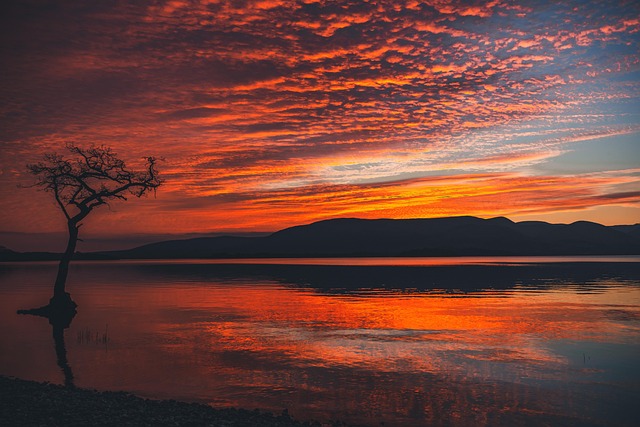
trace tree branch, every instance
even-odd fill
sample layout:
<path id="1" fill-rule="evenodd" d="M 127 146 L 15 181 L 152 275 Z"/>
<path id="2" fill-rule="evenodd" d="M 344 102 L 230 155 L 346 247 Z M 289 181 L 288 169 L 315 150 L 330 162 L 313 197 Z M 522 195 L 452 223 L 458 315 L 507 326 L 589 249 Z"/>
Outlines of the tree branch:
<path id="1" fill-rule="evenodd" d="M 65 206 L 59 196 L 59 193 L 57 183 L 54 188 L 54 196 L 56 201 L 60 207 L 67 220 L 70 220 L 70 216 Z"/>
<path id="2" fill-rule="evenodd" d="M 27 165 L 28 171 L 39 179 L 34 185 L 53 193 L 56 201 L 68 221 L 72 221 L 76 223 L 88 215 L 93 209 L 116 199 L 127 200 L 126 193 L 132 194 L 137 197 L 141 197 L 151 190 L 155 191 L 162 183 L 156 168 L 157 159 L 153 157 L 147 157 L 145 171 L 137 172 L 127 169 L 125 164 L 110 148 L 102 146 L 84 149 L 68 143 L 67 148 L 77 158 L 73 159 L 66 159 L 62 156 L 54 153 L 45 154 L 44 161 L 34 164 Z M 76 208 L 77 213 L 73 214 L 69 211 L 70 207 Z"/>

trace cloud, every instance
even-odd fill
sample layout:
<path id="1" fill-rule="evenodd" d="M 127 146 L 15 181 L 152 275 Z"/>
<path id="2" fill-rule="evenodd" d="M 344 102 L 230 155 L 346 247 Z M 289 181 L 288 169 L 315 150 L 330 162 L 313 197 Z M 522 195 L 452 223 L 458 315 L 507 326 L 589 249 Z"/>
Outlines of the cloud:
<path id="1" fill-rule="evenodd" d="M 437 215 L 443 212 L 463 212 L 457 197 L 444 196 L 436 203 L 408 197 L 396 187 L 388 200 L 405 200 L 402 208 L 375 203 L 360 195 L 389 191 L 388 181 L 415 187 L 404 178 L 421 179 L 440 175 L 509 174 L 536 179 L 537 165 L 558 157 L 584 138 L 637 132 L 640 89 L 637 84 L 639 31 L 638 8 L 631 2 L 593 2 L 577 8 L 570 2 L 544 2 L 534 9 L 500 0 L 487 2 L 447 1 L 261 1 L 239 2 L 213 1 L 164 1 L 114 5 L 66 3 L 45 8 L 37 3 L 9 1 L 2 28 L 0 106 L 1 196 L 16 206 L 27 196 L 12 189 L 25 177 L 8 171 L 70 141 L 110 145 L 134 159 L 150 153 L 167 158 L 167 207 L 174 198 L 203 211 L 222 207 L 244 213 L 273 204 L 283 223 L 344 214 L 354 215 L 395 214 Z M 501 206 L 495 200 L 510 195 L 513 181 L 499 179 L 506 191 L 475 195 L 476 199 L 488 198 L 487 206 Z M 298 213 L 300 202 L 318 205 L 317 215 Z M 538 201 L 527 197 L 514 213 L 537 208 Z M 326 189 L 342 188 L 329 204 L 321 200 Z M 487 211 L 467 205 L 470 213 Z"/>

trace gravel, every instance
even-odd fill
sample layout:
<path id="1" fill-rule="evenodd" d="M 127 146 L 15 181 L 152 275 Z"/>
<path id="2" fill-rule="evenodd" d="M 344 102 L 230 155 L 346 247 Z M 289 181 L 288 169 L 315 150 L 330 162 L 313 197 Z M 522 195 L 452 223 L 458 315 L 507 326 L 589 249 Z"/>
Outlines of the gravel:
<path id="1" fill-rule="evenodd" d="M 156 400 L 144 399 L 125 392 L 101 392 L 93 390 L 66 387 L 59 385 L 24 380 L 0 376 L 0 426 L 148 426 L 218 426 L 222 427 L 243 426 L 276 426 L 280 427 L 323 426 L 316 422 L 300 422 L 291 418 L 285 410 L 280 416 L 264 412 L 230 408 L 226 409 L 217 409 L 201 404 L 180 402 L 173 400 Z M 343 425 L 339 423 L 331 425 Z"/>

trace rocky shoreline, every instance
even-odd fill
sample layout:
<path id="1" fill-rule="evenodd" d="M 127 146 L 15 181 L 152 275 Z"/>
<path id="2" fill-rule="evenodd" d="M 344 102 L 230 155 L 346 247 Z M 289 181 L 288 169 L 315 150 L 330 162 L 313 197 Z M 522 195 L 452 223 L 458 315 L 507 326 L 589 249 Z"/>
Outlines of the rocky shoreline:
<path id="1" fill-rule="evenodd" d="M 265 412 L 231 408 L 225 409 L 217 409 L 202 404 L 181 402 L 172 400 L 148 400 L 125 392 L 103 392 L 24 380 L 0 376 L 0 426 L 194 426 L 212 426 L 229 427 L 244 426 L 303 427 L 319 427 L 324 425 L 316 422 L 302 422 L 292 419 L 285 410 L 280 416 Z M 343 425 L 339 423 L 331 425 Z"/>

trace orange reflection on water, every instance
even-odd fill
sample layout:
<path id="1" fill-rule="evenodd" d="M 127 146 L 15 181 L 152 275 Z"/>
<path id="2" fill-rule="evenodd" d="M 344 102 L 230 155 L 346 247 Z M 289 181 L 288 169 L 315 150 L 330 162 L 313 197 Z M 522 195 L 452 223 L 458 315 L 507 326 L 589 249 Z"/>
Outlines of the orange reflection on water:
<path id="1" fill-rule="evenodd" d="M 163 320 L 154 324 L 154 333 L 171 334 L 172 340 L 182 343 L 169 349 L 173 355 L 194 351 L 188 347 L 195 337 L 209 348 L 264 355 L 276 354 L 294 364 L 311 364 L 317 366 L 359 366 L 380 371 L 395 370 L 427 372 L 462 372 L 470 368 L 466 364 L 476 360 L 524 363 L 528 366 L 551 363 L 561 367 L 565 362 L 540 343 L 551 340 L 599 340 L 628 336 L 627 325 L 607 317 L 609 311 L 592 309 L 614 301 L 618 310 L 636 311 L 640 301 L 637 290 L 624 297 L 614 292 L 593 297 L 562 292 L 486 291 L 462 296 L 393 292 L 370 292 L 360 295 L 324 294 L 316 291 L 287 288 L 271 283 L 236 283 L 232 286 L 211 284 L 165 287 L 150 294 L 148 287 L 127 289 L 124 301 L 119 291 L 91 295 L 103 304 L 125 308 L 126 303 L 150 317 Z M 176 324 L 192 322 L 195 314 L 199 322 L 176 330 Z M 455 358 L 441 357 L 449 353 L 456 354 Z M 547 375 L 541 371 L 531 375 Z M 638 304 L 632 305 L 629 296 Z"/>
<path id="2" fill-rule="evenodd" d="M 584 416 L 602 405 L 603 397 L 588 390 L 598 385 L 597 376 L 609 369 L 598 355 L 598 345 L 638 347 L 640 332 L 640 288 L 601 278 L 596 292 L 568 282 L 539 288 L 523 286 L 455 293 L 433 290 L 358 289 L 350 292 L 300 287 L 256 274 L 252 279 L 231 276 L 191 266 L 176 270 L 154 266 L 148 271 L 129 264 L 98 274 L 95 266 L 84 264 L 76 268 L 71 289 L 81 309 L 67 333 L 68 355 L 78 386 L 102 389 L 122 389 L 155 398 L 173 398 L 277 411 L 287 408 L 298 418 L 337 419 L 374 424 L 383 419 L 390 425 L 515 425 L 533 420 L 548 424 Z M 10 360 L 8 353 L 0 356 L 3 366 L 15 366 L 13 375 L 60 382 L 59 373 L 51 360 L 49 377 L 28 370 L 47 350 L 22 356 L 29 363 Z M 109 346 L 81 343 L 72 339 L 83 329 L 104 331 L 108 324 Z M 31 327 L 25 336 L 47 324 L 2 317 L 9 329 Z M 31 342 L 17 334 L 2 339 L 14 348 L 20 347 L 11 340 Z"/>

